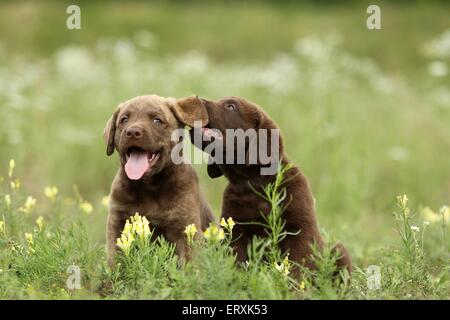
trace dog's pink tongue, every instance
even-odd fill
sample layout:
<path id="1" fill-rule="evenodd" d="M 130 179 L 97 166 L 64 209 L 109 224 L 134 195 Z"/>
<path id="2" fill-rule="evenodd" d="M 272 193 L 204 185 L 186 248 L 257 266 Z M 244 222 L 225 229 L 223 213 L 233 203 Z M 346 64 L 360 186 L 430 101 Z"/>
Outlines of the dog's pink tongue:
<path id="1" fill-rule="evenodd" d="M 210 139 L 213 137 L 213 138 L 218 139 L 222 139 L 222 136 L 218 130 L 214 130 L 209 128 L 202 128 L 202 131 L 204 135 Z"/>
<path id="2" fill-rule="evenodd" d="M 146 152 L 142 152 L 135 151 L 131 152 L 128 160 L 126 164 L 125 165 L 125 171 L 129 179 L 134 180 L 139 180 L 145 173 L 148 169 L 149 165 Z"/>

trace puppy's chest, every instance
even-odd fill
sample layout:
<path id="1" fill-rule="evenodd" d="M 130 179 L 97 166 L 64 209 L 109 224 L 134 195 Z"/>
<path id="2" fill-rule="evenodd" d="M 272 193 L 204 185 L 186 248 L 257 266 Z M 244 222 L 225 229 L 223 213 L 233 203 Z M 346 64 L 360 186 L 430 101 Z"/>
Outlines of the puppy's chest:
<path id="1" fill-rule="evenodd" d="M 265 215 L 270 213 L 271 207 L 269 203 L 264 199 L 252 191 L 245 190 L 239 189 L 231 188 L 226 191 L 224 196 L 223 209 L 225 215 L 230 216 L 237 219 L 237 221 L 255 221 L 261 219 L 261 213 Z"/>
<path id="2" fill-rule="evenodd" d="M 141 216 L 145 216 L 149 220 L 151 225 L 157 226 L 161 226 L 165 225 L 170 218 L 170 207 L 167 202 L 161 200 L 150 196 L 141 196 L 139 197 L 134 197 L 128 201 L 119 203 L 120 209 L 119 211 L 126 216 L 131 216 L 138 212 Z"/>

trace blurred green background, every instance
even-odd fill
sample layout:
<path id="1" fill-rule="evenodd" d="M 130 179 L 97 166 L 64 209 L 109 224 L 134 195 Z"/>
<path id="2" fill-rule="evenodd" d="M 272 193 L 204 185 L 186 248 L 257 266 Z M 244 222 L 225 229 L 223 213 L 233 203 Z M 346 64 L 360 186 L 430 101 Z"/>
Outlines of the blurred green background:
<path id="1" fill-rule="evenodd" d="M 179 97 L 194 94 L 214 99 L 230 95 L 240 95 L 261 105 L 279 125 L 285 140 L 287 153 L 309 178 L 316 199 L 320 224 L 333 238 L 343 241 L 358 260 L 364 262 L 366 252 L 393 241 L 392 214 L 397 194 L 407 193 L 417 211 L 427 205 L 436 210 L 450 200 L 450 74 L 450 6 L 442 2 L 381 2 L 382 30 L 367 30 L 366 25 L 368 2 L 351 1 L 340 4 L 326 2 L 262 1 L 187 1 L 146 2 L 120 1 L 1 1 L 0 7 L 0 173 L 6 177 L 9 158 L 16 158 L 18 175 L 27 191 L 41 201 L 45 185 L 56 185 L 62 194 L 71 195 L 76 184 L 84 198 L 93 203 L 91 234 L 94 239 L 103 241 L 106 210 L 101 209 L 100 199 L 107 194 L 118 164 L 117 157 L 106 157 L 102 133 L 106 121 L 119 102 L 137 95 L 154 93 L 159 95 Z M 204 166 L 196 165 L 202 186 L 214 210 L 218 215 L 225 180 L 209 180 Z M 78 3 L 81 9 L 81 30 L 67 30 L 66 25 L 66 6 Z"/>

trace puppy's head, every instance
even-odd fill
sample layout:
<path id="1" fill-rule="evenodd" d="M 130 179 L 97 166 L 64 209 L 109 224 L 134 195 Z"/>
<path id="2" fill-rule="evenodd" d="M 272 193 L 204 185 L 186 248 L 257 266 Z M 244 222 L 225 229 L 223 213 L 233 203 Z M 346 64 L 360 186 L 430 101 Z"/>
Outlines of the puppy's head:
<path id="1" fill-rule="evenodd" d="M 166 98 L 153 95 L 139 96 L 120 104 L 107 123 L 104 131 L 104 135 L 107 145 L 107 155 L 112 155 L 116 149 L 120 156 L 121 163 L 128 178 L 132 180 L 138 180 L 145 176 L 150 176 L 160 172 L 171 163 L 171 150 L 178 141 L 172 141 L 171 136 L 174 130 L 185 127 L 183 125 L 193 126 L 195 121 L 200 121 L 205 125 L 208 121 L 208 115 L 204 106 L 197 102 L 198 98 L 193 96 L 182 99 Z"/>
<path id="2" fill-rule="evenodd" d="M 252 165 L 265 165 L 260 162 L 259 158 L 252 162 L 252 158 L 255 154 L 259 154 L 259 147 L 265 145 L 269 157 L 271 157 L 272 145 L 272 130 L 277 129 L 274 123 L 262 109 L 257 105 L 240 97 L 229 97 L 216 101 L 200 98 L 199 102 L 205 107 L 208 114 L 209 122 L 204 128 L 195 128 L 191 130 L 191 141 L 200 149 L 205 150 L 207 146 L 216 140 L 220 139 L 223 146 L 224 158 L 231 151 L 226 149 L 229 145 L 227 141 L 230 137 L 227 132 L 235 132 L 235 136 L 243 132 L 244 138 L 240 139 L 233 136 L 230 143 L 234 145 L 232 152 L 232 157 L 236 157 L 239 150 L 245 149 L 245 163 L 247 166 Z M 213 163 L 208 166 L 208 173 L 212 178 L 217 177 L 223 174 L 220 168 Z M 282 146 L 281 137 L 278 136 L 276 143 L 277 152 L 272 155 L 282 155 Z M 202 139 L 200 143 L 194 138 L 200 129 Z M 261 139 L 260 131 L 265 131 L 266 136 Z M 269 160 L 279 162 L 279 158 Z M 237 164 L 238 159 L 234 159 Z"/>

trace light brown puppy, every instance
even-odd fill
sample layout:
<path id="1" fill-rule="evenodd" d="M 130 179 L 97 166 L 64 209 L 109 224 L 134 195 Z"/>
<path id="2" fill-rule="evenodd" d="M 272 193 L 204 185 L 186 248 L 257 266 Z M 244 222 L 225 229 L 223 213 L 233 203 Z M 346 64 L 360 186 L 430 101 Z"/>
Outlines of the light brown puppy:
<path id="1" fill-rule="evenodd" d="M 199 188 L 197 175 L 190 164 L 174 164 L 171 158 L 171 152 L 177 141 L 170 140 L 173 131 L 186 125 L 193 126 L 194 121 L 201 121 L 205 125 L 208 121 L 207 111 L 196 102 L 197 97 L 193 96 L 183 99 L 165 98 L 154 95 L 136 97 L 120 104 L 108 122 L 104 131 L 105 139 L 107 143 L 107 154 L 112 155 L 116 149 L 120 157 L 120 167 L 112 183 L 110 199 L 110 209 L 107 221 L 107 244 L 109 265 L 113 266 L 116 252 L 116 242 L 122 231 L 126 220 L 137 212 L 149 220 L 153 233 L 153 238 L 162 235 L 169 241 L 176 245 L 176 251 L 181 261 L 189 258 L 189 251 L 184 232 L 185 227 L 190 224 L 195 224 L 198 230 L 204 230 L 214 218 Z"/>

